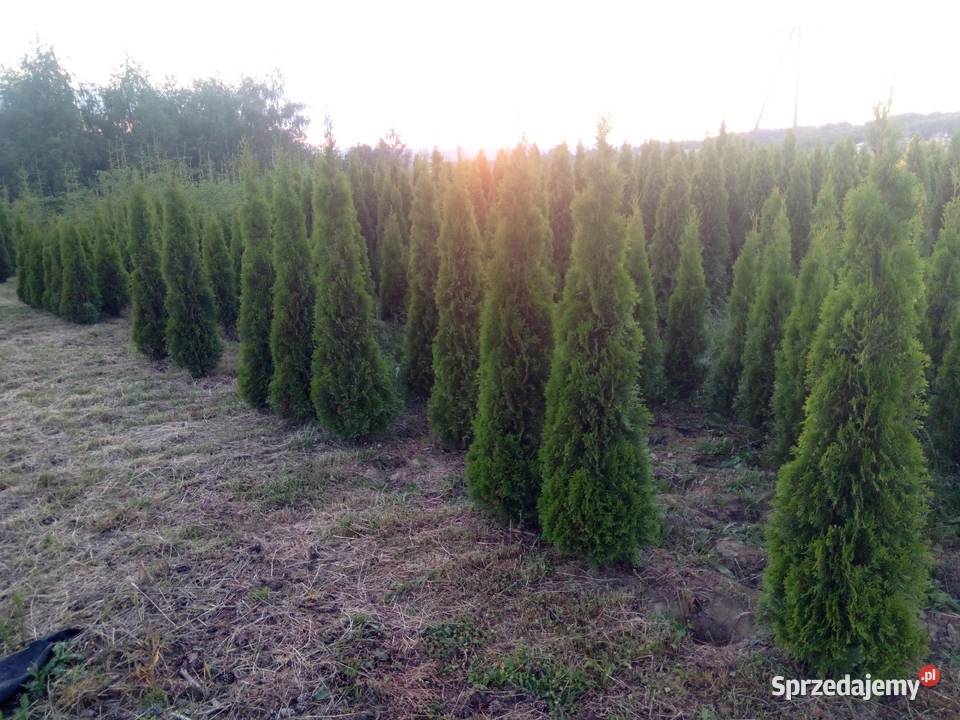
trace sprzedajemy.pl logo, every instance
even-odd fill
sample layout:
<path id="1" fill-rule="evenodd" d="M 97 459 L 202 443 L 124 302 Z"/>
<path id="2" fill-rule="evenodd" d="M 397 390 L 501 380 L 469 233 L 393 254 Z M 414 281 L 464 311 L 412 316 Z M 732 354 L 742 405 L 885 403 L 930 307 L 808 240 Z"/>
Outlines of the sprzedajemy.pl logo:
<path id="1" fill-rule="evenodd" d="M 773 696 L 789 700 L 795 697 L 816 696 L 858 697 L 864 700 L 886 696 L 901 696 L 915 699 L 921 685 L 925 687 L 933 687 L 941 681 L 941 672 L 935 665 L 926 664 L 918 672 L 917 679 L 873 679 L 869 673 L 863 678 L 852 678 L 849 674 L 839 679 L 788 679 L 783 676 L 774 676 L 771 681 Z"/>

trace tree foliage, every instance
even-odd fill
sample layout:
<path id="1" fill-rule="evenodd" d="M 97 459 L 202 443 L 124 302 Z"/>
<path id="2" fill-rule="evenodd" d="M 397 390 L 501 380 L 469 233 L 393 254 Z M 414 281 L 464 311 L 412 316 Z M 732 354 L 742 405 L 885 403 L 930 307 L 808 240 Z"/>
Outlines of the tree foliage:
<path id="1" fill-rule="evenodd" d="M 59 313 L 62 317 L 72 322 L 86 324 L 96 322 L 100 316 L 100 299 L 91 254 L 82 237 L 76 219 L 66 222 L 61 238 L 61 260 L 62 274 Z"/>
<path id="2" fill-rule="evenodd" d="M 167 355 L 165 338 L 166 318 L 165 302 L 166 288 L 161 270 L 158 244 L 160 219 L 151 214 L 143 184 L 138 182 L 131 189 L 129 205 L 129 251 L 133 264 L 131 276 L 132 324 L 133 341 L 139 351 L 155 361 L 161 359 Z"/>
<path id="3" fill-rule="evenodd" d="M 213 291 L 218 323 L 228 337 L 236 338 L 239 297 L 235 272 L 235 260 L 226 239 L 225 229 L 219 217 L 214 212 L 208 212 L 203 225 L 202 236 L 202 255 L 204 268 Z"/>
<path id="4" fill-rule="evenodd" d="M 705 374 L 703 356 L 706 350 L 705 321 L 709 297 L 703 267 L 699 222 L 695 211 L 690 212 L 681 241 L 680 258 L 673 289 L 669 302 L 664 345 L 664 364 L 667 382 L 673 396 L 683 399 L 688 398 L 701 387 Z"/>
<path id="5" fill-rule="evenodd" d="M 658 329 L 657 312 L 650 268 L 647 255 L 644 224 L 643 217 L 639 205 L 635 205 L 627 225 L 627 241 L 625 267 L 635 286 L 637 293 L 637 302 L 635 307 L 634 316 L 643 337 L 642 353 L 638 383 L 646 399 L 659 399 L 663 393 L 663 349 Z"/>

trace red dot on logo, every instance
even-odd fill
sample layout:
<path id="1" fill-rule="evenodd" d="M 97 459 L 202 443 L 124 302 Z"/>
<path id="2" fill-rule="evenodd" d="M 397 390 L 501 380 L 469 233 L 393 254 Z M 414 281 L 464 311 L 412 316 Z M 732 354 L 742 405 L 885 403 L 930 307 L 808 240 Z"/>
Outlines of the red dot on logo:
<path id="1" fill-rule="evenodd" d="M 918 672 L 919 683 L 925 687 L 934 687 L 941 681 L 941 672 L 939 668 L 932 664 L 923 665 Z"/>

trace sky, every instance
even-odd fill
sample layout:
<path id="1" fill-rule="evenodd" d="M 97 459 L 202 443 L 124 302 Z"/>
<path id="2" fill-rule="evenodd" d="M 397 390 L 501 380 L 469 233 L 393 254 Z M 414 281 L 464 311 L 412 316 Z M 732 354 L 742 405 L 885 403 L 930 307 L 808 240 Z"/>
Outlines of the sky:
<path id="1" fill-rule="evenodd" d="M 212 76 L 231 84 L 243 76 L 264 77 L 279 69 L 290 98 L 305 104 L 312 121 L 308 139 L 321 142 L 324 116 L 331 116 L 339 144 L 372 143 L 394 128 L 410 148 L 472 151 L 510 146 L 523 139 L 548 147 L 562 141 L 591 143 L 599 116 L 608 117 L 613 142 L 701 138 L 715 133 L 723 120 L 731 131 L 772 128 L 792 126 L 796 104 L 798 125 L 867 121 L 876 102 L 892 97 L 894 113 L 960 110 L 955 30 L 960 24 L 960 3 L 916 1 L 889 5 L 882 2 L 691 2 L 565 1 L 385 2 L 255 2 L 171 1 L 154 3 L 31 1 L 7 3 L 0 26 L 0 66 L 12 66 L 39 41 L 52 46 L 77 82 L 105 83 L 127 57 L 141 64 L 156 82 L 171 77 L 181 83 Z"/>

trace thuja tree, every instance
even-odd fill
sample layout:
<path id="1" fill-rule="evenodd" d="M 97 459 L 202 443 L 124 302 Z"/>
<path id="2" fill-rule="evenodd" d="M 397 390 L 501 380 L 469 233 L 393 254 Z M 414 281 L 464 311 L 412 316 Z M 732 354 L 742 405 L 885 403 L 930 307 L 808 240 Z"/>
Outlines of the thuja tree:
<path id="1" fill-rule="evenodd" d="M 229 249 L 223 224 L 217 214 L 209 211 L 203 224 L 202 237 L 202 253 L 204 268 L 213 291 L 217 320 L 228 337 L 235 338 L 239 305 L 234 260 Z"/>
<path id="2" fill-rule="evenodd" d="M 705 372 L 703 357 L 706 350 L 705 322 L 709 296 L 703 268 L 698 217 L 695 212 L 690 212 L 681 240 L 680 257 L 673 289 L 669 302 L 664 345 L 664 366 L 671 395 L 684 400 L 697 391 L 703 383 Z"/>
<path id="3" fill-rule="evenodd" d="M 557 278 L 557 287 L 561 289 L 569 262 L 573 231 L 573 223 L 571 207 L 575 192 L 575 182 L 572 159 L 566 143 L 557 146 L 551 151 L 548 166 L 547 189 L 549 219 L 552 232 L 552 262 Z"/>
<path id="4" fill-rule="evenodd" d="M 664 317 L 672 290 L 680 251 L 680 243 L 690 210 L 690 186 L 683 154 L 678 152 L 670 161 L 667 181 L 662 193 L 657 207 L 655 229 L 650 247 L 650 257 L 656 300 L 662 317 Z"/>
<path id="5" fill-rule="evenodd" d="M 716 412 L 729 413 L 733 407 L 742 371 L 742 356 L 748 325 L 748 317 L 755 293 L 762 245 L 760 231 L 753 229 L 748 232 L 742 249 L 734 266 L 732 287 L 726 310 L 726 325 L 721 340 L 716 363 L 712 366 L 708 382 L 711 404 Z"/>
<path id="6" fill-rule="evenodd" d="M 571 265 L 558 314 L 555 348 L 546 393 L 546 413 L 540 457 L 544 476 L 539 510 L 544 536 L 563 551 L 578 553 L 599 564 L 635 559 L 640 545 L 653 538 L 658 527 L 646 440 L 648 414 L 637 393 L 637 360 L 642 350 L 642 335 L 633 317 L 637 297 L 623 264 L 626 232 L 620 212 L 623 181 L 615 166 L 615 152 L 606 140 L 607 128 L 601 123 L 596 150 L 586 163 L 586 187 L 576 198 L 573 209 L 575 226 Z"/>
<path id="7" fill-rule="evenodd" d="M 730 246 L 728 198 L 724 168 L 720 151 L 714 142 L 709 142 L 700 154 L 697 169 L 692 180 L 692 203 L 699 213 L 699 218 L 704 271 L 712 302 L 719 304 L 725 298 L 729 284 Z"/>
<path id="8" fill-rule="evenodd" d="M 240 342 L 237 384 L 239 392 L 246 402 L 255 407 L 267 406 L 269 384 L 273 374 L 273 363 L 270 346 L 270 336 L 274 274 L 272 263 L 272 246 L 270 234 L 270 214 L 252 157 L 244 159 L 244 193 L 240 211 L 243 248 L 241 263 L 241 289 L 238 327 Z"/>
<path id="9" fill-rule="evenodd" d="M 15 274 L 15 253 L 13 241 L 13 225 L 10 216 L 10 211 L 5 192 L 0 187 L 0 283 L 4 282 L 11 276 Z"/>
<path id="10" fill-rule="evenodd" d="M 273 267 L 275 275 L 272 297 L 273 303 L 270 336 L 270 350 L 273 363 L 273 371 L 268 390 L 270 407 L 283 418 L 304 419 L 313 415 L 310 386 L 313 349 L 314 278 L 302 205 L 289 162 L 282 162 L 275 180 L 273 192 Z"/>
<path id="11" fill-rule="evenodd" d="M 634 316 L 643 336 L 642 353 L 640 363 L 639 384 L 644 396 L 649 399 L 660 398 L 663 391 L 663 351 L 658 328 L 656 307 L 651 272 L 647 255 L 643 215 L 639 205 L 635 205 L 627 225 L 627 244 L 625 262 L 625 268 L 633 281 L 637 292 Z"/>
<path id="12" fill-rule="evenodd" d="M 22 206 L 19 206 L 16 212 L 12 229 L 15 250 L 15 264 L 17 280 L 16 289 L 17 298 L 22 302 L 28 304 L 28 284 L 26 280 L 28 272 L 29 245 L 34 231 L 33 225 Z"/>
<path id="13" fill-rule="evenodd" d="M 479 319 L 482 294 L 481 241 L 472 206 L 466 187 L 465 169 L 461 167 L 454 175 L 444 193 L 443 218 L 438 244 L 439 261 L 436 294 L 438 314 L 437 332 L 433 344 L 433 361 L 434 381 L 428 404 L 428 416 L 432 432 L 443 444 L 455 447 L 466 447 L 470 443 L 477 396 L 477 374 L 479 362 Z"/>
<path id="14" fill-rule="evenodd" d="M 809 165 L 805 158 L 801 157 L 794 160 L 791 168 L 785 197 L 787 214 L 791 236 L 791 253 L 795 268 L 799 266 L 807 252 L 809 244 L 812 208 L 813 204 L 811 182 Z"/>
<path id="15" fill-rule="evenodd" d="M 775 355 L 775 378 L 772 408 L 774 421 L 773 452 L 777 462 L 785 463 L 800 433 L 803 420 L 803 408 L 809 389 L 807 373 L 807 358 L 819 320 L 822 303 L 833 286 L 834 276 L 832 257 L 840 243 L 839 223 L 834 192 L 829 180 L 823 187 L 815 209 L 810 248 L 802 261 L 796 288 L 796 300 L 784 325 L 782 342 Z"/>
<path id="16" fill-rule="evenodd" d="M 928 336 L 930 341 L 929 353 L 934 374 L 940 365 L 948 343 L 950 331 L 955 316 L 960 314 L 960 200 L 953 200 L 945 206 L 942 225 L 937 242 L 928 263 L 926 275 Z"/>
<path id="17" fill-rule="evenodd" d="M 312 398 L 319 422 L 340 436 L 349 439 L 361 438 L 382 431 L 390 424 L 399 408 L 395 382 L 374 335 L 374 301 L 370 290 L 369 267 L 366 261 L 366 245 L 361 234 L 347 179 L 339 168 L 332 167 L 323 205 L 316 205 L 315 212 L 325 216 L 324 252 L 319 267 L 314 326 L 314 351 L 312 367 Z"/>
<path id="18" fill-rule="evenodd" d="M 436 286 L 438 267 L 438 251 L 437 246 L 440 229 L 440 218 L 436 182 L 430 174 L 423 172 L 418 178 L 415 185 L 411 215 L 411 241 L 408 262 L 408 296 L 407 315 L 404 332 L 402 371 L 403 382 L 409 394 L 418 398 L 427 398 L 433 383 L 432 345 L 437 325 Z"/>
<path id="19" fill-rule="evenodd" d="M 947 346 L 936 374 L 930 406 L 930 425 L 934 448 L 941 460 L 956 465 L 960 464 L 960 391 L 960 312 L 954 314 L 953 325 Z"/>
<path id="20" fill-rule="evenodd" d="M 763 209 L 760 220 L 761 243 L 763 248 L 756 291 L 748 317 L 742 360 L 742 371 L 735 401 L 736 412 L 742 420 L 757 429 L 764 429 L 771 418 L 771 402 L 774 386 L 774 357 L 782 336 L 783 326 L 793 304 L 795 283 L 790 252 L 790 232 L 782 195 L 774 190 Z"/>
<path id="21" fill-rule="evenodd" d="M 100 294 L 101 310 L 105 315 L 117 317 L 129 301 L 129 278 L 124 265 L 115 232 L 105 207 L 99 207 L 94 216 L 94 231 L 93 260 Z"/>
<path id="22" fill-rule="evenodd" d="M 171 179 L 164 190 L 161 268 L 167 290 L 165 300 L 167 319 L 165 336 L 168 352 L 173 362 L 186 369 L 195 377 L 205 376 L 215 368 L 219 360 L 222 348 L 216 325 L 213 295 L 201 262 L 197 232 L 183 189 Z"/>
<path id="23" fill-rule="evenodd" d="M 60 253 L 62 273 L 59 313 L 62 317 L 76 323 L 86 324 L 96 322 L 100 315 L 100 299 L 91 254 L 81 236 L 81 232 L 75 218 L 69 218 L 65 223 L 61 238 L 61 249 Z"/>
<path id="24" fill-rule="evenodd" d="M 917 184 L 907 170 L 897 167 L 890 143 L 873 140 L 877 162 L 867 183 L 849 192 L 844 213 L 845 232 L 838 286 L 826 298 L 809 360 L 813 382 L 795 458 L 780 471 L 767 540 L 769 562 L 764 579 L 764 598 L 778 643 L 819 675 L 871 673 L 875 676 L 901 676 L 922 653 L 925 634 L 918 619 L 927 585 L 928 554 L 923 539 L 928 477 L 923 453 L 916 437 L 924 383 L 922 351 L 917 336 L 916 292 L 921 282 L 916 247 Z"/>
<path id="25" fill-rule="evenodd" d="M 24 235 L 24 240 L 21 246 L 21 253 L 23 257 L 23 272 L 18 274 L 18 282 L 22 279 L 25 289 L 26 303 L 35 308 L 42 309 L 43 305 L 44 282 L 43 267 L 43 238 L 45 227 L 30 224 L 28 233 Z"/>
<path id="26" fill-rule="evenodd" d="M 551 321 L 553 281 L 547 267 L 550 229 L 539 199 L 540 185 L 523 147 L 518 147 L 511 155 L 500 187 L 489 279 L 481 318 L 479 392 L 473 442 L 467 456 L 467 473 L 471 496 L 496 514 L 525 524 L 536 523 L 541 477 L 537 458 L 543 421 L 544 395 L 551 351 Z"/>
<path id="27" fill-rule="evenodd" d="M 396 210 L 391 210 L 385 222 L 383 233 L 378 246 L 380 273 L 379 295 L 382 319 L 389 321 L 401 321 L 404 315 L 407 286 L 407 268 L 405 246 L 400 222 Z"/>
<path id="28" fill-rule="evenodd" d="M 58 313 L 59 309 L 62 287 L 61 245 L 61 238 L 64 230 L 63 225 L 63 219 L 52 227 L 43 239 L 43 254 L 42 258 L 44 279 L 43 304 L 44 308 L 54 313 Z"/>
<path id="29" fill-rule="evenodd" d="M 161 271 L 158 245 L 159 229 L 159 219 L 152 216 L 143 185 L 137 182 L 132 188 L 129 204 L 129 252 L 133 267 L 131 275 L 132 333 L 134 344 L 140 352 L 152 359 L 158 360 L 166 356 L 165 330 L 166 326 L 166 311 L 165 302 L 166 288 Z"/>

